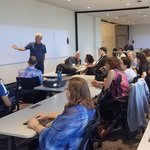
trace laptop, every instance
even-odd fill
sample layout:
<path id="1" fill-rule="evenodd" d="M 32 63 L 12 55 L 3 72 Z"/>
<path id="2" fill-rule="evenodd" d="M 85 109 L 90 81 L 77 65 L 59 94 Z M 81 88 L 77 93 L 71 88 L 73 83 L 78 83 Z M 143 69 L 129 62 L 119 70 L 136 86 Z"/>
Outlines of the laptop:
<path id="1" fill-rule="evenodd" d="M 59 88 L 65 86 L 66 82 L 66 80 L 63 80 L 59 82 L 55 79 L 54 80 L 52 79 L 48 80 L 43 81 L 43 85 L 44 87 L 55 88 Z"/>

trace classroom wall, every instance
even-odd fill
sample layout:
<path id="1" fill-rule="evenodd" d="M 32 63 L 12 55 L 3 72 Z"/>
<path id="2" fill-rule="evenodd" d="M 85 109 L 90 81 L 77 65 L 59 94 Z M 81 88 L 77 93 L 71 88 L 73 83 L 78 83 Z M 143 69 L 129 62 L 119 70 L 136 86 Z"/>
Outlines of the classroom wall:
<path id="1" fill-rule="evenodd" d="M 144 48 L 142 49 L 146 48 L 150 48 L 150 25 L 148 24 L 145 24 L 141 25 L 135 25 L 129 26 L 129 38 L 130 40 L 134 40 L 135 44 L 134 42 L 134 48 L 137 49 Z"/>
<path id="2" fill-rule="evenodd" d="M 69 42 L 70 55 L 73 55 L 75 51 L 75 40 L 74 13 L 75 12 L 64 9 L 49 5 L 49 4 L 42 3 L 38 1 L 32 0 L 2 0 L 4 1 L 0 1 L 0 24 L 3 25 L 21 26 L 32 27 L 37 27 L 49 29 L 52 29 L 67 30 L 69 35 Z M 14 82 L 17 75 L 18 70 L 27 66 L 26 61 L 25 63 L 13 64 L 0 66 L 0 78 L 2 78 L 5 82 L 6 83 Z M 45 72 L 47 72 L 55 70 L 56 64 L 57 64 L 61 62 L 66 58 L 59 58 L 55 59 L 47 59 L 45 62 Z M 1 54 L 4 50 L 0 48 L 0 49 Z M 11 57 L 8 53 L 8 58 Z M 34 42 L 34 38 L 33 36 L 33 40 Z M 20 53 L 19 50 L 18 53 Z M 44 39 L 44 34 L 43 37 Z M 24 37 L 19 37 L 22 38 Z"/>
<path id="3" fill-rule="evenodd" d="M 78 37 L 79 37 L 78 39 L 79 49 L 81 52 L 81 57 L 83 60 L 84 62 L 85 55 L 88 53 L 93 55 L 95 60 L 97 60 L 98 56 L 98 48 L 100 47 L 101 43 L 101 31 L 99 27 L 101 23 L 101 22 L 100 18 L 95 17 L 84 14 L 78 14 Z"/>

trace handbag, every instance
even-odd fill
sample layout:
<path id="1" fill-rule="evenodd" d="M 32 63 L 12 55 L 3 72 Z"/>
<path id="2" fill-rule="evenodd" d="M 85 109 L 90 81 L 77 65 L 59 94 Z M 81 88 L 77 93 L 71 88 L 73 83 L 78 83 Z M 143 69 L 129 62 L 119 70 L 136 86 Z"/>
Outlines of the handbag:
<path id="1" fill-rule="evenodd" d="M 104 81 L 104 80 L 107 76 L 108 72 L 105 67 L 103 67 L 99 69 L 96 69 L 95 74 L 95 80 L 100 81 Z"/>

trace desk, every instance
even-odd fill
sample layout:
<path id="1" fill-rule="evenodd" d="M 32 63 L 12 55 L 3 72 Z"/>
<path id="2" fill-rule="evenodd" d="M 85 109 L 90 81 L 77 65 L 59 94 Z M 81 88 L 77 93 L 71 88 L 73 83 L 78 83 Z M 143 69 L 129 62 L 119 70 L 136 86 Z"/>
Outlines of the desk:
<path id="1" fill-rule="evenodd" d="M 74 76 L 66 77 L 65 78 L 66 80 L 70 80 L 68 79 L 75 77 L 80 77 L 86 80 L 88 83 L 89 88 L 91 93 L 91 97 L 93 98 L 100 93 L 101 89 L 94 87 L 91 85 L 91 81 L 93 81 L 95 77 L 96 76 L 88 75 L 72 75 Z M 58 88 L 51 88 L 45 87 L 42 85 L 38 86 L 33 89 L 37 90 L 45 91 L 54 92 L 61 92 L 65 91 L 66 86 L 67 88 L 67 83 L 65 86 Z"/>
<path id="2" fill-rule="evenodd" d="M 67 103 L 67 100 L 65 92 L 58 94 L 43 101 L 35 104 L 22 110 L 16 112 L 2 118 L 0 118 L 0 134 L 5 135 L 7 135 L 11 137 L 11 138 L 15 137 L 26 138 L 31 138 L 35 136 L 36 134 L 37 133 L 33 130 L 26 127 L 28 126 L 24 125 L 23 124 L 23 123 L 31 118 L 36 114 L 39 112 L 44 112 L 48 114 L 52 112 L 62 112 L 64 108 L 65 103 Z M 9 145 L 9 150 L 12 149 L 11 144 L 10 142 Z M 31 107 L 36 106 L 38 107 L 33 108 Z M 39 107 L 38 105 L 39 103 Z"/>
<path id="3" fill-rule="evenodd" d="M 149 122 L 147 127 L 140 142 L 137 150 L 149 150 L 150 148 L 150 122 Z"/>
<path id="4" fill-rule="evenodd" d="M 72 67 L 78 70 L 76 72 L 78 73 L 83 72 L 86 68 L 86 66 L 84 65 L 80 65 L 78 66 L 79 65 Z"/>

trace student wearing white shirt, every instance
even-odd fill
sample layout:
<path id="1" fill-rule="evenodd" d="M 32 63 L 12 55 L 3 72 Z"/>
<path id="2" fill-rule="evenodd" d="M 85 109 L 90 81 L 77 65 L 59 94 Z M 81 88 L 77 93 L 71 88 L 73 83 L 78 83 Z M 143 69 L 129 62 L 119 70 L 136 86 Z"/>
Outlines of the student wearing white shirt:
<path id="1" fill-rule="evenodd" d="M 133 82 L 133 80 L 136 76 L 137 78 L 137 74 L 131 67 L 130 69 L 131 63 L 130 59 L 126 57 L 122 57 L 120 60 L 120 64 L 121 70 L 123 70 L 125 73 L 127 77 L 129 83 Z"/>
<path id="2" fill-rule="evenodd" d="M 123 49 L 121 48 L 119 48 L 118 51 L 117 58 L 120 59 L 123 57 L 127 57 L 126 56 L 123 52 Z"/>

